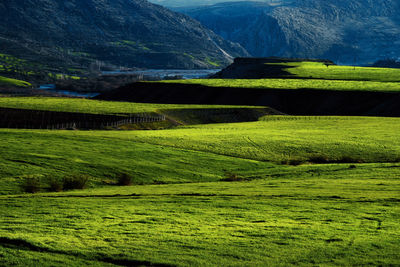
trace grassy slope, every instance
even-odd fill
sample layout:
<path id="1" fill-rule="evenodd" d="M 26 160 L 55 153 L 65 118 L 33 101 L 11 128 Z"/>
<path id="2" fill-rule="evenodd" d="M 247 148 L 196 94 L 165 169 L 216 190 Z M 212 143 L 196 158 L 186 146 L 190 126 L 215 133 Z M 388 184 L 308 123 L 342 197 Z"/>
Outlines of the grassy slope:
<path id="1" fill-rule="evenodd" d="M 122 102 L 102 101 L 86 99 L 60 98 L 50 97 L 0 97 L 0 107 L 9 108 L 31 109 L 36 110 L 43 110 L 67 112 L 75 112 L 97 114 L 124 114 L 135 113 L 156 112 L 160 110 L 185 109 L 195 109 L 240 108 L 246 108 L 245 106 L 232 106 L 210 105 L 195 105 L 161 104 L 134 103 L 128 102 Z M 248 108 L 255 108 L 254 106 Z"/>
<path id="2" fill-rule="evenodd" d="M 46 82 L 43 77 L 48 76 L 51 80 L 64 79 L 80 79 L 80 77 L 73 75 L 60 74 L 59 72 L 65 73 L 66 71 L 81 74 L 87 72 L 82 69 L 71 68 L 67 69 L 61 67 L 53 68 L 42 63 L 44 62 L 39 63 L 34 61 L 17 58 L 13 56 L 6 54 L 0 54 L 0 72 L 7 76 L 15 77 L 16 75 L 20 77 L 22 75 L 27 80 L 31 80 L 40 77 L 40 79 L 43 83 Z"/>
<path id="3" fill-rule="evenodd" d="M 400 82 L 400 69 L 383 68 L 365 67 L 344 66 L 332 65 L 327 66 L 323 63 L 317 62 L 296 62 L 294 63 L 281 63 L 276 65 L 283 65 L 289 67 L 284 70 L 297 77 L 306 78 L 311 78 L 332 80 L 374 81 L 379 82 Z M 276 64 L 266 64 L 269 65 L 274 65 Z"/>
<path id="4" fill-rule="evenodd" d="M 364 91 L 387 92 L 400 92 L 400 83 L 394 82 L 383 82 L 361 81 L 330 80 L 318 79 L 285 79 L 280 79 L 203 79 L 181 80 L 176 80 L 160 81 L 166 83 L 174 83 L 197 84 L 214 87 L 231 87 L 267 89 L 284 89 L 288 90 L 305 89 L 326 90 L 349 91 Z"/>
<path id="5" fill-rule="evenodd" d="M 276 116 L 252 123 L 201 125 L 158 131 L 78 131 L 0 130 L 0 184 L 1 194 L 19 193 L 18 185 L 25 175 L 43 175 L 60 177 L 74 170 L 93 176 L 88 190 L 34 195 L 0 195 L 0 257 L 5 265 L 34 266 L 66 265 L 71 266 L 92 266 L 117 264 L 132 265 L 159 263 L 183 266 L 204 265 L 256 266 L 275 265 L 386 265 L 399 263 L 399 218 L 400 163 L 388 163 L 352 164 L 339 164 L 286 166 L 264 161 L 279 161 L 289 159 L 306 159 L 315 154 L 322 154 L 331 159 L 338 159 L 345 155 L 372 162 L 394 160 L 399 156 L 400 146 L 398 135 L 400 119 L 389 118 L 290 117 Z M 106 186 L 121 170 L 132 174 L 136 184 L 157 183 L 180 183 L 184 184 L 146 185 L 128 187 Z M 227 171 L 249 179 L 249 182 L 219 182 Z"/>
<path id="6" fill-rule="evenodd" d="M 119 131 L 64 131 L 0 130 L 0 194 L 19 193 L 18 185 L 25 175 L 43 175 L 60 177 L 74 170 L 93 176 L 89 190 L 35 195 L 0 195 L 0 258 L 3 265 L 36 266 L 64 265 L 68 266 L 133 265 L 160 263 L 183 266 L 204 265 L 256 266 L 275 265 L 394 265 L 399 263 L 399 218 L 400 163 L 388 163 L 352 164 L 338 164 L 287 166 L 272 163 L 289 160 L 307 160 L 316 155 L 335 161 L 347 157 L 368 162 L 396 161 L 400 155 L 400 120 L 395 118 L 287 117 L 276 116 L 252 123 L 204 125 L 185 127 L 171 130 L 123 132 Z M 39 98 L 0 99 L 0 106 L 23 108 L 110 114 L 122 113 L 151 112 L 161 109 L 196 107 L 177 105 L 154 105 L 83 100 L 67 100 Z M 182 183 L 186 184 L 146 185 L 127 187 L 105 186 L 103 182 L 110 182 L 121 170 L 133 174 L 135 183 Z M 227 171 L 248 178 L 249 182 L 218 182 Z"/>
<path id="7" fill-rule="evenodd" d="M 94 132 L 42 131 L 0 130 L 1 141 L 0 148 L 0 186 L 2 194 L 16 193 L 20 192 L 18 185 L 26 175 L 35 175 L 40 177 L 47 176 L 59 178 L 72 173 L 83 173 L 95 177 L 92 181 L 92 186 L 100 186 L 105 182 L 115 180 L 115 176 L 121 172 L 128 172 L 133 175 L 135 184 L 146 183 L 155 183 L 209 181 L 218 181 L 224 174 L 224 169 L 233 170 L 242 169 L 248 172 L 271 167 L 271 164 L 213 154 L 149 144 L 113 137 L 96 136 Z"/>
<path id="8" fill-rule="evenodd" d="M 162 81 L 162 82 L 171 83 L 202 84 L 203 85 L 217 87 L 237 87 L 248 88 L 271 89 L 291 89 L 289 90 L 302 89 L 335 90 L 342 91 L 365 91 L 388 92 L 400 92 L 400 69 L 378 68 L 343 66 L 338 66 L 332 65 L 328 67 L 325 64 L 316 62 L 299 62 L 295 63 L 277 63 L 268 65 L 277 65 L 284 66 L 284 70 L 288 72 L 291 79 L 284 77 L 277 79 L 203 79 Z"/>
<path id="9" fill-rule="evenodd" d="M 155 144 L 164 145 L 172 147 L 197 150 L 231 156 L 263 161 L 279 162 L 289 160 L 307 160 L 315 156 L 322 156 L 332 161 L 348 157 L 356 161 L 371 162 L 399 161 L 400 157 L 400 138 L 398 134 L 400 130 L 400 118 L 335 117 L 305 117 L 265 116 L 264 121 L 243 123 L 202 125 L 190 126 L 162 131 L 144 132 L 93 132 L 93 135 L 132 140 Z"/>
<path id="10" fill-rule="evenodd" d="M 105 180 L 111 180 L 120 172 L 127 171 L 133 174 L 137 183 L 168 182 L 186 182 L 217 181 L 223 178 L 225 172 L 233 172 L 246 177 L 264 177 L 277 172 L 293 170 L 281 165 L 280 162 L 294 160 L 307 161 L 316 156 L 321 156 L 329 161 L 380 162 L 389 162 L 398 161 L 400 156 L 400 140 L 397 134 L 400 128 L 400 120 L 392 118 L 341 118 L 295 117 L 291 119 L 279 116 L 266 121 L 246 123 L 203 125 L 156 131 L 60 131 L 0 130 L 0 173 L 2 193 L 18 193 L 18 185 L 23 175 L 48 175 L 60 177 L 74 170 L 94 176 L 93 186 L 97 186 Z"/>
<path id="11" fill-rule="evenodd" d="M 26 87 L 31 87 L 32 85 L 30 83 L 23 81 L 15 79 L 4 77 L 0 76 L 0 86 L 9 86 Z"/>
<path id="12" fill-rule="evenodd" d="M 299 179 L 295 175 L 290 178 L 275 178 L 243 183 L 216 183 L 142 186 L 102 189 L 45 195 L 16 197 L 10 196 L 0 197 L 0 253 L 3 264 L 10 266 L 51 266 L 58 265 L 79 266 L 106 265 L 111 262 L 132 266 L 159 263 L 183 266 L 254 266 L 367 265 L 397 265 L 400 260 L 398 250 L 400 245 L 398 228 L 400 219 L 399 197 L 400 183 L 397 168 L 393 168 L 394 172 L 388 171 L 385 177 L 346 176 L 342 171 L 331 177 L 318 176 Z"/>

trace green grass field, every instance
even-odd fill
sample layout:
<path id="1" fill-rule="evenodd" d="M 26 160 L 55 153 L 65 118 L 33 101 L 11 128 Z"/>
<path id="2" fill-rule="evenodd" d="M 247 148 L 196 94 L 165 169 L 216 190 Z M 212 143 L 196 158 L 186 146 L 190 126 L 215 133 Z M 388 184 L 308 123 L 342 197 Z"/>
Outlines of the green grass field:
<path id="1" fill-rule="evenodd" d="M 399 224 L 400 218 L 399 197 L 400 183 L 398 166 L 389 167 L 395 171 L 387 171 L 386 176 L 346 176 L 344 169 L 335 176 L 298 177 L 294 175 L 289 178 L 276 177 L 249 182 L 179 184 L 175 185 L 159 185 L 105 188 L 67 193 L 41 194 L 34 196 L 0 196 L 0 255 L 5 266 L 131 266 L 157 264 L 176 266 L 324 266 L 397 265 L 400 260 L 399 252 Z"/>
<path id="2" fill-rule="evenodd" d="M 158 112 L 189 123 L 169 129 L 153 131 L 67 131 L 0 129 L 0 266 L 311 266 L 397 266 L 400 261 L 400 124 L 400 118 L 287 116 L 264 116 L 253 122 L 188 125 L 201 122 L 193 110 L 203 110 L 208 117 L 210 110 L 251 109 L 262 114 L 268 108 L 260 107 L 149 104 L 41 97 L 0 97 L 0 107 L 100 114 L 121 114 Z M 300 79 L 229 80 L 188 80 L 179 82 L 209 85 L 269 89 L 297 89 L 358 90 L 400 92 L 398 70 L 326 66 L 320 63 L 287 63 L 288 71 Z M 73 174 L 90 176 L 86 189 L 60 192 L 49 192 L 52 180 L 60 181 Z M 40 192 L 34 194 L 24 193 L 21 186 L 29 178 L 39 179 Z M 115 186 L 121 172 L 131 174 L 132 186 Z"/>
<path id="3" fill-rule="evenodd" d="M 276 89 L 289 90 L 308 89 L 323 90 L 346 91 L 361 91 L 384 92 L 400 92 L 400 83 L 394 82 L 357 81 L 337 80 L 313 79 L 271 79 L 203 79 L 181 80 L 170 80 L 162 81 L 160 82 L 167 83 L 199 84 L 201 85 L 213 87 L 251 88 L 258 89 Z"/>
<path id="4" fill-rule="evenodd" d="M 158 264 L 185 266 L 212 265 L 216 266 L 315 265 L 395 265 L 400 261 L 399 253 L 400 149 L 400 118 L 267 116 L 256 122 L 183 126 L 174 129 L 155 131 L 61 131 L 0 129 L 0 258 L 4 265 L 29 266 L 130 266 Z M 73 173 L 90 175 L 87 189 L 47 194 L 49 178 L 60 179 Z M 20 186 L 27 177 L 37 177 L 41 182 L 41 194 L 22 194 Z M 119 172 L 133 175 L 133 185 L 125 187 L 113 185 Z M 109 112 L 123 113 L 126 108 L 135 109 L 137 104 L 110 103 L 117 106 Z M 39 98 L 25 103 L 31 107 L 34 101 L 41 102 Z M 322 159 L 326 164 L 311 163 Z M 96 106 L 97 112 L 105 112 Z"/>
<path id="5" fill-rule="evenodd" d="M 278 116 L 271 120 L 248 123 L 222 124 L 191 126 L 180 127 L 175 129 L 158 131 L 50 131 L 28 130 L 0 130 L 1 140 L 0 149 L 0 174 L 1 194 L 20 193 L 18 186 L 23 178 L 30 175 L 62 177 L 72 172 L 88 174 L 94 177 L 92 186 L 99 186 L 105 181 L 114 179 L 117 174 L 123 172 L 133 173 L 137 183 L 155 183 L 218 181 L 224 177 L 225 172 L 231 172 L 247 178 L 264 176 L 285 170 L 294 170 L 285 165 L 295 162 L 304 163 L 306 167 L 311 162 L 342 163 L 384 163 L 400 161 L 400 140 L 397 134 L 400 128 L 400 120 L 387 118 L 339 118 L 297 117 L 289 119 Z"/>
<path id="6" fill-rule="evenodd" d="M 346 158 L 351 159 L 355 162 L 377 162 L 400 161 L 400 139 L 397 133 L 400 129 L 400 120 L 396 118 L 339 117 L 311 117 L 267 116 L 258 122 L 200 125 L 184 127 L 162 131 L 144 132 L 93 132 L 93 135 L 138 141 L 177 148 L 181 148 L 261 161 L 277 162 L 295 160 L 308 161 L 315 157 L 321 157 L 329 161 L 339 161 Z"/>
<path id="7" fill-rule="evenodd" d="M 89 174 L 94 177 L 94 185 L 100 185 L 103 180 L 113 179 L 118 172 L 127 172 L 134 173 L 138 183 L 208 181 L 217 181 L 223 178 L 225 172 L 233 172 L 245 177 L 257 176 L 267 169 L 285 169 L 290 162 L 308 165 L 312 163 L 392 163 L 400 162 L 400 139 L 398 135 L 400 128 L 400 120 L 396 118 L 332 117 L 301 117 L 267 116 L 264 121 L 244 123 L 218 124 L 185 126 L 167 130 L 153 131 L 66 131 L 36 130 L 0 130 L 1 139 L 0 150 L 0 175 L 3 191 L 17 193 L 20 176 L 37 175 L 47 175 L 62 176 L 74 171 Z"/>
<path id="8" fill-rule="evenodd" d="M 308 78 L 332 80 L 342 80 L 365 81 L 390 82 L 400 82 L 400 69 L 365 67 L 351 66 L 329 65 L 319 62 L 292 62 L 290 63 L 266 64 L 269 65 L 279 65 L 288 66 L 285 70 L 296 77 L 303 78 Z"/>

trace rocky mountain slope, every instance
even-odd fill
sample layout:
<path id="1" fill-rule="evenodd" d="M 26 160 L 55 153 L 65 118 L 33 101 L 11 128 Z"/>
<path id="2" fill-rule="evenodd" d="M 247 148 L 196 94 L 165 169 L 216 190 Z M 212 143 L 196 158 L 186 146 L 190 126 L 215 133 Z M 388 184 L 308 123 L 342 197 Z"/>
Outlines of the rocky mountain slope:
<path id="1" fill-rule="evenodd" d="M 55 67 L 60 66 L 77 67 L 81 66 L 97 68 L 107 66 L 143 67 L 154 68 L 206 68 L 227 65 L 235 56 L 248 55 L 246 51 L 239 45 L 225 40 L 204 27 L 198 22 L 184 15 L 173 12 L 167 9 L 144 0 L 11 0 L 0 2 L 0 45 L 1 53 Z"/>
<path id="2" fill-rule="evenodd" d="M 343 64 L 369 64 L 384 58 L 396 58 L 400 56 L 400 2 L 396 0 L 295 0 L 291 1 L 277 1 L 273 4 L 262 2 L 232 2 L 194 8 L 180 8 L 179 11 L 183 12 L 198 20 L 218 34 L 227 39 L 239 43 L 248 50 L 251 55 L 259 57 L 275 56 L 313 58 L 327 58 Z"/>
<path id="3" fill-rule="evenodd" d="M 187 7 L 213 5 L 213 4 L 229 2 L 242 2 L 245 0 L 149 0 L 150 2 L 168 7 Z M 271 4 L 275 4 L 278 2 L 289 1 L 291 0 L 259 0 L 257 1 L 271 3 Z M 250 1 L 252 0 L 247 0 Z"/>

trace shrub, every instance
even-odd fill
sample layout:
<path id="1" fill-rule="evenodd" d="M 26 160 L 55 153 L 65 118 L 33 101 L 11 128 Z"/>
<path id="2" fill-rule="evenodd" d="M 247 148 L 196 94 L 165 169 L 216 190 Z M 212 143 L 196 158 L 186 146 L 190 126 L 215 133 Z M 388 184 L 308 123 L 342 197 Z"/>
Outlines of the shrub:
<path id="1" fill-rule="evenodd" d="M 341 163 L 363 163 L 363 160 L 362 159 L 358 159 L 350 156 L 343 156 L 336 162 Z"/>
<path id="2" fill-rule="evenodd" d="M 75 174 L 77 175 L 73 175 L 65 177 L 64 176 L 63 182 L 63 186 L 64 190 L 80 189 L 84 189 L 86 184 L 88 181 L 90 177 L 87 175 L 79 174 Z"/>
<path id="3" fill-rule="evenodd" d="M 294 166 L 298 166 L 305 163 L 305 161 L 300 159 L 293 159 L 289 160 L 289 165 Z"/>
<path id="4" fill-rule="evenodd" d="M 132 176 L 126 173 L 122 173 L 117 176 L 117 184 L 121 186 L 128 186 L 132 184 Z"/>
<path id="5" fill-rule="evenodd" d="M 30 193 L 36 193 L 40 191 L 40 181 L 38 177 L 32 176 L 27 176 L 29 177 L 25 177 L 24 180 L 21 185 L 23 192 Z"/>
<path id="6" fill-rule="evenodd" d="M 305 163 L 305 161 L 301 159 L 291 159 L 289 160 L 285 160 L 281 161 L 281 164 L 284 165 L 298 166 Z"/>
<path id="7" fill-rule="evenodd" d="M 231 182 L 236 181 L 242 181 L 246 180 L 245 178 L 241 177 L 234 173 L 230 172 L 225 172 L 224 177 L 224 178 L 220 180 L 223 181 Z"/>
<path id="8" fill-rule="evenodd" d="M 325 155 L 314 155 L 309 158 L 309 162 L 319 164 L 327 163 L 331 162 L 327 156 Z"/>
<path id="9" fill-rule="evenodd" d="M 59 192 L 63 191 L 63 184 L 60 180 L 53 178 L 49 180 L 49 191 L 52 192 Z"/>

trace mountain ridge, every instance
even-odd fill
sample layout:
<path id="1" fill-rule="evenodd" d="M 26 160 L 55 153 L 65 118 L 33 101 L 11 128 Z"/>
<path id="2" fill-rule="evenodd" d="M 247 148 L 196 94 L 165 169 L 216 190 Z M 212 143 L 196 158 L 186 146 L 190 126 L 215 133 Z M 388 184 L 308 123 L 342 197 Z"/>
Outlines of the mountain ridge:
<path id="1" fill-rule="evenodd" d="M 188 15 L 198 20 L 218 34 L 227 39 L 239 43 L 248 50 L 251 55 L 257 57 L 267 57 L 271 56 L 309 58 L 328 58 L 342 64 L 371 64 L 379 59 L 399 57 L 400 51 L 400 3 L 393 0 L 379 0 L 375 1 L 365 0 L 328 0 L 324 1 L 312 0 L 285 1 L 274 5 L 262 2 L 231 2 L 202 7 L 175 9 Z"/>
<path id="2" fill-rule="evenodd" d="M 226 41 L 194 20 L 185 15 L 179 14 L 144 0 L 86 0 L 82 1 L 74 0 L 61 1 L 31 0 L 13 0 L 0 3 L 0 45 L 3 54 L 9 54 L 26 60 L 39 61 L 43 60 L 51 66 L 64 65 L 71 67 L 82 66 L 87 67 L 94 64 L 98 67 L 106 65 L 117 67 L 160 68 L 207 68 L 229 64 L 234 57 L 248 54 L 240 45 Z"/>

